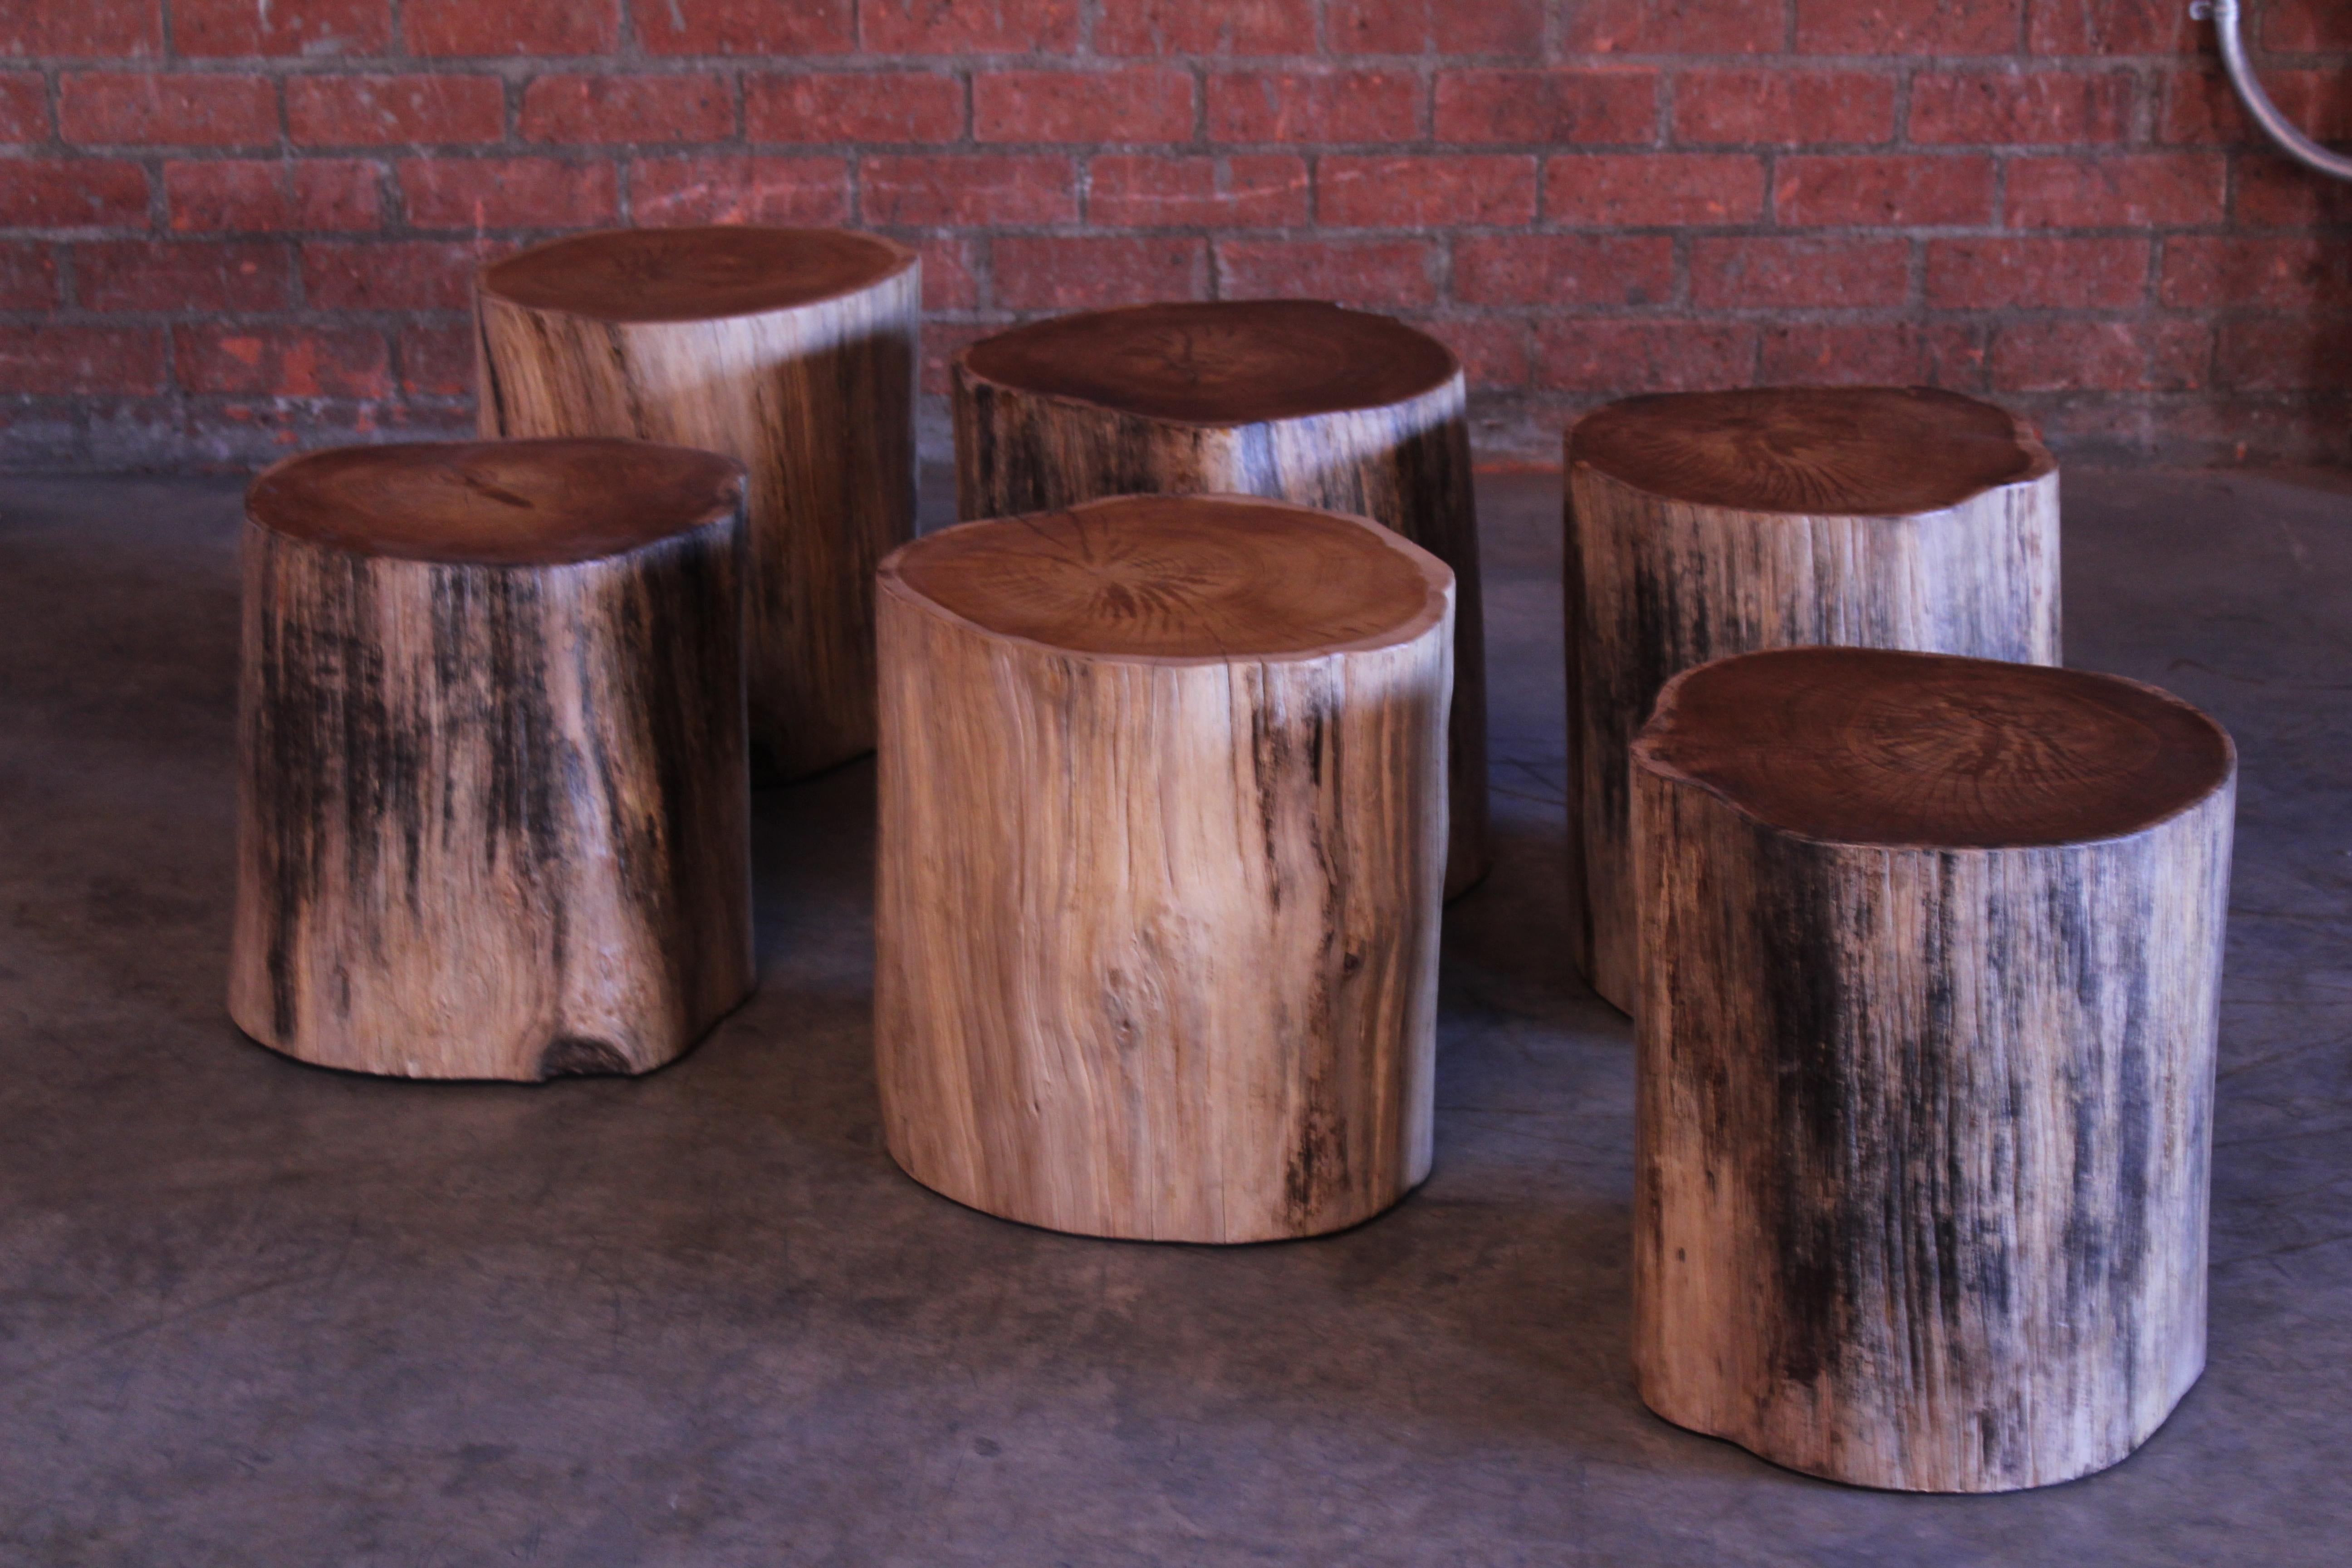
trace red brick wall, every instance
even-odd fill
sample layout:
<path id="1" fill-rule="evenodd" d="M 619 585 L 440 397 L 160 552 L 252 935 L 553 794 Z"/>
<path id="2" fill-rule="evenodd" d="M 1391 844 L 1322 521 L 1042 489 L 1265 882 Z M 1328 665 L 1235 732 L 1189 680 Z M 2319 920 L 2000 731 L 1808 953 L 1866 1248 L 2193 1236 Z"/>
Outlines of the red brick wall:
<path id="1" fill-rule="evenodd" d="M 475 258 L 572 227 L 725 219 L 872 225 L 919 244 L 926 257 L 933 357 L 1024 315 L 1149 296 L 1324 294 L 1427 322 L 1471 365 L 1486 450 L 1547 455 L 1565 414 L 1618 393 L 1758 381 L 1920 380 L 1996 395 L 2032 409 L 2074 454 L 2193 459 L 2352 455 L 2352 187 L 2334 187 L 2252 144 L 2184 0 L 0 0 L 0 461 L 48 468 L 250 462 L 309 442 L 466 427 L 470 365 L 463 306 Z M 2352 137 L 2352 3 L 2258 0 L 2273 90 L 2316 133 Z"/>

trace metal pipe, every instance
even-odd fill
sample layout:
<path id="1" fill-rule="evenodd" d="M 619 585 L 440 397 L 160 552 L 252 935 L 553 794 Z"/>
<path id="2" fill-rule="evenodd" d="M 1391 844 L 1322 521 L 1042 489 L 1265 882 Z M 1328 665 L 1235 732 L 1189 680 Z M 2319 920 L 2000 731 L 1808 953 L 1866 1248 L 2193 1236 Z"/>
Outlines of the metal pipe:
<path id="1" fill-rule="evenodd" d="M 2241 32 L 2241 0 L 2198 0 L 2189 7 L 2192 17 L 2213 21 L 2227 73 L 2251 117 L 2289 157 L 2311 169 L 2338 179 L 2352 181 L 2352 157 L 2334 153 L 2315 142 L 2287 120 L 2265 90 L 2249 60 Z"/>

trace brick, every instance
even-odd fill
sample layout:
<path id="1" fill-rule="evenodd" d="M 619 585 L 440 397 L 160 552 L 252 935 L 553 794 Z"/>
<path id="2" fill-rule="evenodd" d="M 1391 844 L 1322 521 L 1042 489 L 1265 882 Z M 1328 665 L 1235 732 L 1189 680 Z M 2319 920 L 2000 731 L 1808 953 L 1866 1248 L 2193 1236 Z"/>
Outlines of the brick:
<path id="1" fill-rule="evenodd" d="M 289 230 L 369 230 L 382 223 L 382 165 L 360 161 L 305 160 L 296 162 L 226 160 L 165 163 L 163 173 L 169 226 L 176 231 L 280 232 Z"/>
<path id="2" fill-rule="evenodd" d="M 519 127 L 526 141 L 579 145 L 723 141 L 733 136 L 735 121 L 731 85 L 726 78 L 698 75 L 612 76 L 604 75 L 562 75 L 536 78 L 526 86 Z"/>
<path id="3" fill-rule="evenodd" d="M 1483 0 L 1466 6 L 1456 0 L 1329 0 L 1325 9 L 1328 47 L 1333 54 L 1388 53 L 1418 54 L 1430 47 L 1441 54 L 1542 54 L 1544 9 L 1541 0 Z M 1307 52 L 1309 45 L 1297 49 L 1262 52 Z"/>
<path id="4" fill-rule="evenodd" d="M 612 224 L 619 217 L 617 169 L 608 162 L 578 163 L 545 158 L 431 158 L 401 160 L 395 174 L 409 223 L 419 228 L 542 228 Z"/>
<path id="5" fill-rule="evenodd" d="M 408 395 L 462 397 L 474 394 L 478 374 L 475 334 L 468 326 L 411 323 L 404 325 L 398 333 L 399 386 Z"/>
<path id="6" fill-rule="evenodd" d="M 17 0 L 0 15 L 0 58 L 39 59 L 155 57 L 163 53 L 163 31 L 160 0 Z"/>
<path id="7" fill-rule="evenodd" d="M 2352 49 L 2352 18 L 2337 0 L 2271 0 L 2263 9 L 2262 44 L 2266 49 L 2282 52 L 2317 52 Z"/>
<path id="8" fill-rule="evenodd" d="M 403 0 L 403 30 L 410 50 L 418 55 L 443 57 L 526 55 L 545 56 L 593 56 L 612 53 L 619 37 L 619 0 Z"/>
<path id="9" fill-rule="evenodd" d="M 2352 248 L 2336 238 L 2211 237 L 2176 237 L 2165 243 L 2160 298 L 2164 305 L 2179 307 L 2254 306 L 2290 310 L 2337 310 L 2352 308 Z"/>
<path id="10" fill-rule="evenodd" d="M 1076 215 L 1074 172 L 1068 158 L 1045 155 L 874 155 L 862 161 L 863 214 L 867 221 L 883 224 L 972 226 L 1049 224 L 1075 221 Z"/>
<path id="11" fill-rule="evenodd" d="M 1142 300 L 1189 300 L 1205 297 L 1209 264 L 1207 241 L 1192 237 L 1147 238 L 1117 237 L 1001 237 L 992 242 L 992 266 L 996 304 L 1008 309 L 1064 310 L 1129 303 Z"/>
<path id="12" fill-rule="evenodd" d="M 965 117 L 963 86 L 955 77 L 933 72 L 887 71 L 824 73 L 752 79 L 746 86 L 746 133 L 752 142 L 814 143 L 934 143 L 955 141 L 963 134 Z"/>
<path id="13" fill-rule="evenodd" d="M 732 154 L 701 154 L 636 161 L 628 167 L 634 221 L 646 225 L 681 225 L 740 222 L 817 226 L 845 224 L 850 218 L 850 168 L 846 160 L 833 156 L 782 157 Z"/>
<path id="14" fill-rule="evenodd" d="M 1069 53 L 1079 41 L 1079 0 L 863 0 L 859 12 L 864 47 L 876 53 L 943 55 L 1047 52 Z"/>
<path id="15" fill-rule="evenodd" d="M 1452 290 L 1456 300 L 1472 304 L 1564 306 L 1578 305 L 1636 306 L 1664 303 L 1674 292 L 1673 240 L 1664 237 L 1577 236 L 1473 236 L 1458 240 L 1454 251 Z"/>
<path id="16" fill-rule="evenodd" d="M 1654 154 L 1581 154 L 1551 158 L 1545 168 L 1544 211 L 1549 222 L 1616 226 L 1717 225 L 1751 222 L 1761 216 L 1765 183 L 1763 161 L 1743 154 L 1658 153 Z"/>
<path id="17" fill-rule="evenodd" d="M 1309 179 L 1305 159 L 1292 154 L 1240 154 L 1224 157 L 1105 154 L 1089 160 L 1087 221 L 1099 226 L 1265 227 L 1303 224 L 1307 220 Z"/>
<path id="18" fill-rule="evenodd" d="M 1532 155 L 1407 156 L 1354 156 L 1333 154 L 1320 159 L 1316 174 L 1316 211 L 1318 223 L 1341 227 L 1453 227 L 1465 225 L 1524 225 L 1535 217 L 1537 200 L 1537 161 Z"/>
<path id="19" fill-rule="evenodd" d="M 504 89 L 499 79 L 490 76 L 405 74 L 402 75 L 296 76 L 288 80 L 287 114 L 290 140 L 299 147 L 449 145 L 495 142 L 504 136 Z"/>
<path id="20" fill-rule="evenodd" d="M 1415 139 L 1423 133 L 1423 85 L 1418 76 L 1402 70 L 1228 71 L 1211 76 L 1207 90 L 1207 129 L 1211 140 L 1223 142 L 1361 143 Z"/>
<path id="21" fill-rule="evenodd" d="M 2028 47 L 2033 54 L 2103 56 L 2197 52 L 2206 25 L 2189 18 L 2188 5 L 2167 0 L 2032 0 L 2027 30 Z"/>
<path id="22" fill-rule="evenodd" d="M 984 142 L 1146 142 L 1190 141 L 1194 130 L 1193 80 L 1189 72 L 1153 67 L 1101 72 L 1008 71 L 978 74 L 972 79 L 972 121 L 974 140 Z"/>
<path id="23" fill-rule="evenodd" d="M 1317 50 L 1314 0 L 1102 0 L 1091 39 L 1096 52 L 1118 57 L 1156 54 L 1238 56 L 1312 54 Z M 1334 44 L 1336 52 L 1354 52 L 1356 47 Z"/>
<path id="24" fill-rule="evenodd" d="M 922 308 L 927 310 L 969 310 L 979 307 L 981 266 L 978 255 L 978 241 L 969 237 L 921 237 L 909 241 L 921 258 Z"/>
<path id="25" fill-rule="evenodd" d="M 49 118 L 45 83 L 38 75 L 28 72 L 0 73 L 0 143 L 26 143 L 46 141 L 49 134 Z"/>
<path id="26" fill-rule="evenodd" d="M 1779 166 L 1774 208 L 1780 222 L 1792 225 L 1917 226 L 1981 225 L 1991 219 L 1995 172 L 1990 159 L 1979 156 L 1801 155 L 1782 160 Z"/>
<path id="27" fill-rule="evenodd" d="M 1789 14 L 1787 0 L 1585 0 L 1568 9 L 1563 20 L 1562 50 L 1570 54 L 1613 53 L 1638 55 L 1776 53 L 1784 48 Z"/>
<path id="28" fill-rule="evenodd" d="M 1908 297 L 1911 247 L 1905 239 L 1788 238 L 1762 236 L 1696 239 L 1690 257 L 1691 300 L 1696 307 L 1740 309 L 1884 307 L 1902 304 Z"/>
<path id="29" fill-rule="evenodd" d="M 2342 320 L 2316 321 L 2299 316 L 2253 318 L 2224 321 L 2221 327 L 2218 360 L 2220 383 L 2235 390 L 2257 392 L 2345 391 L 2352 388 L 2352 323 Z"/>
<path id="30" fill-rule="evenodd" d="M 1758 331 L 1751 324 L 1689 322 L 1625 322 L 1570 318 L 1537 322 L 1534 384 L 1545 390 L 1608 394 L 1700 390 L 1752 384 Z"/>
<path id="31" fill-rule="evenodd" d="M 2157 153 L 2084 158 L 2018 158 L 2009 164 L 2006 208 L 2010 226 L 2021 228 L 2176 226 L 2220 221 L 2224 213 L 2226 164 L 2219 155 L 2194 153 Z"/>
<path id="32" fill-rule="evenodd" d="M 2052 392 L 2105 391 L 2174 392 L 2197 390 L 2208 384 L 2212 348 L 2211 329 L 2204 322 L 2158 318 L 2139 321 L 2031 320 L 2004 325 L 1994 339 L 1989 363 L 1992 389 L 2000 392 Z"/>
<path id="33" fill-rule="evenodd" d="M 1894 137 L 1895 85 L 1892 77 L 1867 72 L 1734 68 L 1683 70 L 1673 79 L 1673 138 L 1682 143 L 1784 147 L 1885 142 Z"/>
<path id="34" fill-rule="evenodd" d="M 173 241 L 83 244 L 75 247 L 73 259 L 77 300 L 84 308 L 104 311 L 257 311 L 282 309 L 289 303 L 289 261 L 283 245 L 267 242 Z"/>
<path id="35" fill-rule="evenodd" d="M 59 302 L 56 262 L 49 247 L 21 242 L 0 242 L 0 310 L 45 310 L 55 307 Z"/>
<path id="36" fill-rule="evenodd" d="M 479 241 L 411 240 L 310 241 L 299 247 L 299 268 L 305 302 L 313 309 L 373 310 L 454 310 L 469 309 L 474 274 L 482 263 L 513 247 Z"/>
<path id="37" fill-rule="evenodd" d="M 1425 306 L 1435 302 L 1434 248 L 1423 240 L 1400 240 L 1353 242 L 1220 239 L 1215 248 L 1220 296 L 1227 299 L 1299 297 L 1328 300 L 1357 306 Z"/>
<path id="38" fill-rule="evenodd" d="M 1912 56 L 2004 54 L 2015 47 L 2023 0 L 1796 0 L 1796 47 L 1801 53 Z"/>
<path id="39" fill-rule="evenodd" d="M 2129 71 L 2085 71 L 1922 73 L 1913 80 L 1909 138 L 1920 143 L 2005 144 L 2104 143 L 2123 141 L 2132 129 L 2137 79 Z"/>
<path id="40" fill-rule="evenodd" d="M 793 57 L 848 52 L 856 47 L 854 0 L 631 0 L 630 8 L 637 36 L 646 52 L 656 55 L 744 55 Z"/>
<path id="41" fill-rule="evenodd" d="M 146 171 L 135 163 L 107 159 L 17 159 L 5 163 L 8 178 L 0 181 L 0 226 L 42 228 L 144 226 L 148 217 L 150 189 Z"/>
<path id="42" fill-rule="evenodd" d="M 1515 320 L 1482 318 L 1441 318 L 1411 323 L 1445 344 L 1462 363 L 1467 387 L 1474 391 L 1524 389 L 1530 377 L 1529 330 L 1525 322 Z"/>
<path id="43" fill-rule="evenodd" d="M 1965 391 L 1981 390 L 1985 354 L 1972 329 L 1956 324 L 1885 321 L 1865 322 L 1803 322 L 1766 328 L 1759 349 L 1759 381 L 1765 384 L 1923 384 Z"/>
<path id="44" fill-rule="evenodd" d="M 174 365 L 181 387 L 198 394 L 257 396 L 382 398 L 391 395 L 393 386 L 388 349 L 382 332 L 363 328 L 193 325 L 175 331 Z"/>
<path id="45" fill-rule="evenodd" d="M 68 74 L 59 83 L 59 123 L 64 139 L 77 143 L 216 146 L 277 142 L 279 138 L 276 82 L 268 78 L 194 73 L 123 73 Z"/>
<path id="46" fill-rule="evenodd" d="M 317 57 L 350 54 L 369 55 L 384 53 L 393 35 L 388 0 L 172 0 L 171 33 L 174 52 L 184 57 Z"/>
<path id="47" fill-rule="evenodd" d="M 2165 79 L 2158 132 L 2160 140 L 2173 143 L 2249 146 L 2268 145 L 2265 138 L 2245 115 L 2235 92 L 2217 64 L 2204 70 L 2171 72 Z M 2266 69 L 2263 74 L 2263 86 L 2284 114 L 2308 134 L 2321 141 L 2352 140 L 2352 75 L 2334 70 Z"/>
<path id="48" fill-rule="evenodd" d="M 919 382 L 920 392 L 932 396 L 944 396 L 951 391 L 950 366 L 953 357 L 971 343 L 1003 329 L 1002 324 L 987 325 L 928 321 L 922 324 L 920 335 L 921 359 Z"/>
<path id="49" fill-rule="evenodd" d="M 163 333 L 158 329 L 47 325 L 0 326 L 0 394 L 30 395 L 137 395 L 159 393 L 164 386 Z"/>
<path id="50" fill-rule="evenodd" d="M 2307 228 L 2352 225 L 2352 184 L 2315 177 L 2280 154 L 2232 160 L 2231 217 L 2239 227 Z"/>
<path id="51" fill-rule="evenodd" d="M 1608 68 L 1571 70 L 1469 69 L 1440 72 L 1435 84 L 1435 134 L 1439 141 L 1465 143 L 1647 144 L 1656 141 L 1658 74 L 1644 69 Z"/>
<path id="52" fill-rule="evenodd" d="M 1934 309 L 2000 310 L 2017 308 L 2120 309 L 2139 305 L 2146 296 L 2149 247 L 2146 241 L 2129 238 L 2043 237 L 1937 240 L 1927 246 L 1926 300 Z"/>

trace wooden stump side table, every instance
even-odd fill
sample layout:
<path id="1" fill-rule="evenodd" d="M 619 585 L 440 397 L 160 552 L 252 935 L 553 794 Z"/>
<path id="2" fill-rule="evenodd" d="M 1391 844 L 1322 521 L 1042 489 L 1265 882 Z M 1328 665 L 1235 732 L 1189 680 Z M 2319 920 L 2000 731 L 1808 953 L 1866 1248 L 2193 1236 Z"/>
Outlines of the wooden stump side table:
<path id="1" fill-rule="evenodd" d="M 1449 760 L 1452 824 L 1446 897 L 1454 897 L 1483 878 L 1488 864 L 1485 645 L 1464 375 L 1454 354 L 1436 340 L 1389 318 L 1306 300 L 1153 304 L 1075 314 L 1019 328 L 971 345 L 953 361 L 959 510 L 965 520 L 1013 516 L 1127 493 L 1248 493 L 1370 518 L 1434 553 L 1456 576 L 1455 676 Z"/>
<path id="2" fill-rule="evenodd" d="M 477 277 L 480 428 L 485 437 L 624 436 L 711 450 L 741 459 L 749 469 L 747 647 L 753 747 L 763 766 L 786 780 L 821 771 L 873 749 L 873 574 L 880 558 L 913 535 L 916 489 L 913 412 L 920 272 L 915 253 L 880 237 L 834 230 L 722 226 L 609 231 L 560 240 L 488 265 Z"/>
<path id="3" fill-rule="evenodd" d="M 1426 1176 L 1431 1152 L 1436 964 L 1445 837 L 1445 748 L 1453 575 L 1429 553 L 1361 519 L 1244 498 L 1133 497 L 938 531 L 896 553 L 882 570 L 877 1044 L 886 1142 L 899 1164 L 924 1185 L 991 1214 L 1081 1235 L 1239 1243 L 1339 1230 L 1387 1208 Z"/>
<path id="4" fill-rule="evenodd" d="M 278 1051 L 323 1066 L 406 1077 L 517 1079 L 649 1070 L 681 1054 L 752 987 L 741 635 L 742 468 L 718 455 L 630 441 L 561 440 L 346 448 L 291 458 L 252 485 L 245 530 L 237 884 L 228 1000 L 238 1026 Z"/>
<path id="5" fill-rule="evenodd" d="M 1998 1491 L 2063 1481 L 2119 1462 L 2159 1426 L 2203 1368 L 2214 1048 L 2235 794 L 2230 739 L 2204 714 L 2152 687 L 2066 669 L 1881 650 L 1801 648 L 1733 657 L 1675 678 L 1633 751 L 1643 965 L 1637 1022 L 1634 1358 L 1641 1395 L 1661 1415 L 1805 1472 L 1867 1486 L 1928 1491 Z"/>
<path id="6" fill-rule="evenodd" d="M 1636 397 L 1593 412 L 1569 431 L 1566 563 L 1571 945 L 1585 978 L 1615 1007 L 1631 1011 L 1636 970 L 1629 828 L 1627 751 L 1664 682 L 1678 671 L 1722 656 L 1795 644 L 1881 647 L 2049 664 L 2060 659 L 2058 473 L 2032 430 L 2007 411 L 1952 394 L 1916 388 L 1782 389 Z"/>

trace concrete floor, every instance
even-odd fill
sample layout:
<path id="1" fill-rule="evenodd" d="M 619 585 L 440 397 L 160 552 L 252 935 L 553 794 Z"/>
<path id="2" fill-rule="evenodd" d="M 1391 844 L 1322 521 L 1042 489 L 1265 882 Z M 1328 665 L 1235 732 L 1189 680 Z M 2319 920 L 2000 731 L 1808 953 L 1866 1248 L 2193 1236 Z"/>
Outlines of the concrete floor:
<path id="1" fill-rule="evenodd" d="M 220 481 L 7 480 L 0 494 L 0 1563 L 116 1565 L 933 1564 L 2342 1564 L 2352 1515 L 2352 480 L 2316 475 L 2077 473 L 2070 481 L 2066 593 L 2073 660 L 2161 683 L 2215 711 L 2242 747 L 2243 785 L 2218 1110 L 2210 1370 L 2168 1426 L 2132 1461 L 2087 1481 L 2011 1498 L 1939 1499 L 1854 1491 L 1790 1474 L 1647 1415 L 1627 1371 L 1630 1035 L 1564 964 L 1556 476 L 1504 476 L 1486 489 L 1499 870 L 1448 917 L 1435 1176 L 1392 1214 L 1336 1238 L 1228 1250 L 1079 1241 L 988 1219 L 900 1177 L 879 1148 L 868 1058 L 871 763 L 758 800 L 761 993 L 691 1057 L 653 1078 L 514 1088 L 376 1081 L 297 1066 L 241 1039 L 221 1003 L 230 867 L 235 487 Z"/>

